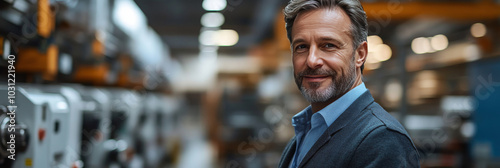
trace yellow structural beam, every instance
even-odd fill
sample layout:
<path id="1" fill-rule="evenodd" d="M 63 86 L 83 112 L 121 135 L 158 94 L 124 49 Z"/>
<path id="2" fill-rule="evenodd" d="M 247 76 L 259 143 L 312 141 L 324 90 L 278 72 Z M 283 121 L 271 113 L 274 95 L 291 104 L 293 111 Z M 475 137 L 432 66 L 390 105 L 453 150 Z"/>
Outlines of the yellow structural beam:
<path id="1" fill-rule="evenodd" d="M 419 17 L 438 18 L 466 21 L 475 20 L 488 20 L 500 18 L 500 4 L 494 2 L 490 0 L 485 0 L 478 2 L 402 2 L 398 2 L 391 0 L 388 2 L 362 3 L 363 6 L 367 14 L 368 20 L 378 20 L 384 22 L 392 20 L 406 20 Z"/>
<path id="2" fill-rule="evenodd" d="M 42 73 L 45 79 L 50 79 L 54 77 L 57 73 L 58 67 L 58 56 L 59 50 L 56 45 L 50 45 L 45 52 L 41 52 L 38 48 L 33 47 L 23 48 L 19 50 L 19 57 L 17 57 L 17 61 L 16 70 L 20 72 L 33 73 Z"/>
<path id="3" fill-rule="evenodd" d="M 108 64 L 102 63 L 103 64 L 95 65 L 79 65 L 74 74 L 74 81 L 79 82 L 86 83 L 90 83 L 96 85 L 103 85 L 107 84 L 107 79 L 109 78 L 108 74 L 109 76 L 110 69 Z"/>
<path id="4" fill-rule="evenodd" d="M 38 4 L 37 19 L 38 23 L 37 24 L 37 31 L 40 36 L 47 38 L 49 37 L 53 29 L 55 24 L 55 20 L 54 15 L 51 9 L 50 8 L 50 0 L 38 0 Z"/>

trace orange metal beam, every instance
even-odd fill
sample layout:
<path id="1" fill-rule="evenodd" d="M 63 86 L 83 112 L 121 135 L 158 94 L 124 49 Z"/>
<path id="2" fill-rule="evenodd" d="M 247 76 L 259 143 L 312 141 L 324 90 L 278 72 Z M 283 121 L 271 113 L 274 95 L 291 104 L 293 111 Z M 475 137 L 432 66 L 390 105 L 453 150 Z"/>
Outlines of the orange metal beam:
<path id="1" fill-rule="evenodd" d="M 42 73 L 45 79 L 50 79 L 54 77 L 57 73 L 58 67 L 58 47 L 55 45 L 50 45 L 45 52 L 41 52 L 38 48 L 28 47 L 30 48 L 23 48 L 19 50 L 19 57 L 17 57 L 17 61 L 16 70 L 20 72 L 33 73 Z"/>
<path id="2" fill-rule="evenodd" d="M 37 19 L 38 23 L 37 24 L 37 31 L 40 36 L 47 38 L 49 37 L 54 27 L 55 23 L 55 19 L 53 14 L 50 8 L 50 1 L 48 0 L 38 0 L 38 4 Z"/>
<path id="3" fill-rule="evenodd" d="M 362 4 L 367 14 L 368 20 L 377 20 L 386 22 L 392 20 L 405 20 L 419 17 L 440 18 L 455 20 L 469 21 L 478 20 L 488 20 L 500 18 L 500 4 L 494 2 L 489 0 L 484 0 L 479 2 L 456 2 L 450 3 L 428 2 L 387 2 L 365 3 Z"/>
<path id="4" fill-rule="evenodd" d="M 89 83 L 96 85 L 103 85 L 108 84 L 106 80 L 108 77 L 110 69 L 108 65 L 104 63 L 97 65 L 80 65 L 77 69 L 74 75 L 74 79 L 76 82 Z"/>

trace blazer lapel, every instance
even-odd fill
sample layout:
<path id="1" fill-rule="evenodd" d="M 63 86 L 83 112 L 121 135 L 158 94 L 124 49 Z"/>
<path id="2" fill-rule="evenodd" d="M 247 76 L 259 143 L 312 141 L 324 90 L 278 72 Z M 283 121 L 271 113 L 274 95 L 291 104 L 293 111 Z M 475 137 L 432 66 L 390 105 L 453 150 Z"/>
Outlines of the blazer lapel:
<path id="1" fill-rule="evenodd" d="M 295 153 L 296 147 L 296 140 L 295 135 L 290 141 L 284 151 L 278 167 L 281 168 L 288 168 L 290 163 L 292 160 Z"/>
<path id="2" fill-rule="evenodd" d="M 359 113 L 364 109 L 370 104 L 374 102 L 373 98 L 369 91 L 365 91 L 362 95 L 353 102 L 330 126 L 318 139 L 305 156 L 301 162 L 298 167 L 303 167 L 304 164 L 308 162 L 313 155 L 325 144 L 330 140 L 332 136 L 343 128 L 358 116 L 362 113 Z"/>

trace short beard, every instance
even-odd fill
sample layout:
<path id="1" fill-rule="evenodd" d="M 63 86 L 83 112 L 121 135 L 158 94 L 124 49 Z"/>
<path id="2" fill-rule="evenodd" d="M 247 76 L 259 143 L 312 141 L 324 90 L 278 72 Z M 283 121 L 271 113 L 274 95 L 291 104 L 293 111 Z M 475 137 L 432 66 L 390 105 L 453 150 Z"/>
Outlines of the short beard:
<path id="1" fill-rule="evenodd" d="M 333 100 L 337 99 L 343 95 L 348 92 L 353 85 L 356 79 L 354 60 L 350 64 L 346 74 L 341 74 L 341 76 L 336 72 L 332 70 L 320 69 L 312 69 L 308 68 L 305 70 L 295 75 L 295 81 L 298 87 L 305 99 L 311 103 L 327 102 L 329 100 Z M 332 81 L 330 85 L 326 89 L 322 90 L 318 89 L 321 83 L 314 82 L 309 84 L 310 88 L 306 88 L 302 85 L 303 77 L 306 75 L 326 75 L 331 77 Z M 337 76 L 339 77 L 337 81 Z"/>

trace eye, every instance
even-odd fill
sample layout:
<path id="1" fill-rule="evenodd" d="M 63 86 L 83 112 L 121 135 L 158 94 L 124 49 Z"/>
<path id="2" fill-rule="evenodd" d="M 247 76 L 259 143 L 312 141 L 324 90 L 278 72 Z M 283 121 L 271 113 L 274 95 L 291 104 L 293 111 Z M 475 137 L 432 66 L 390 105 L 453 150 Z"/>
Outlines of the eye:
<path id="1" fill-rule="evenodd" d="M 327 43 L 323 46 L 326 48 L 336 48 L 336 46 L 335 45 L 330 43 Z"/>
<path id="2" fill-rule="evenodd" d="M 301 52 L 305 51 L 306 48 L 307 50 L 307 46 L 303 44 L 299 44 L 301 45 L 297 45 L 295 48 L 296 53 L 297 52 Z"/>

